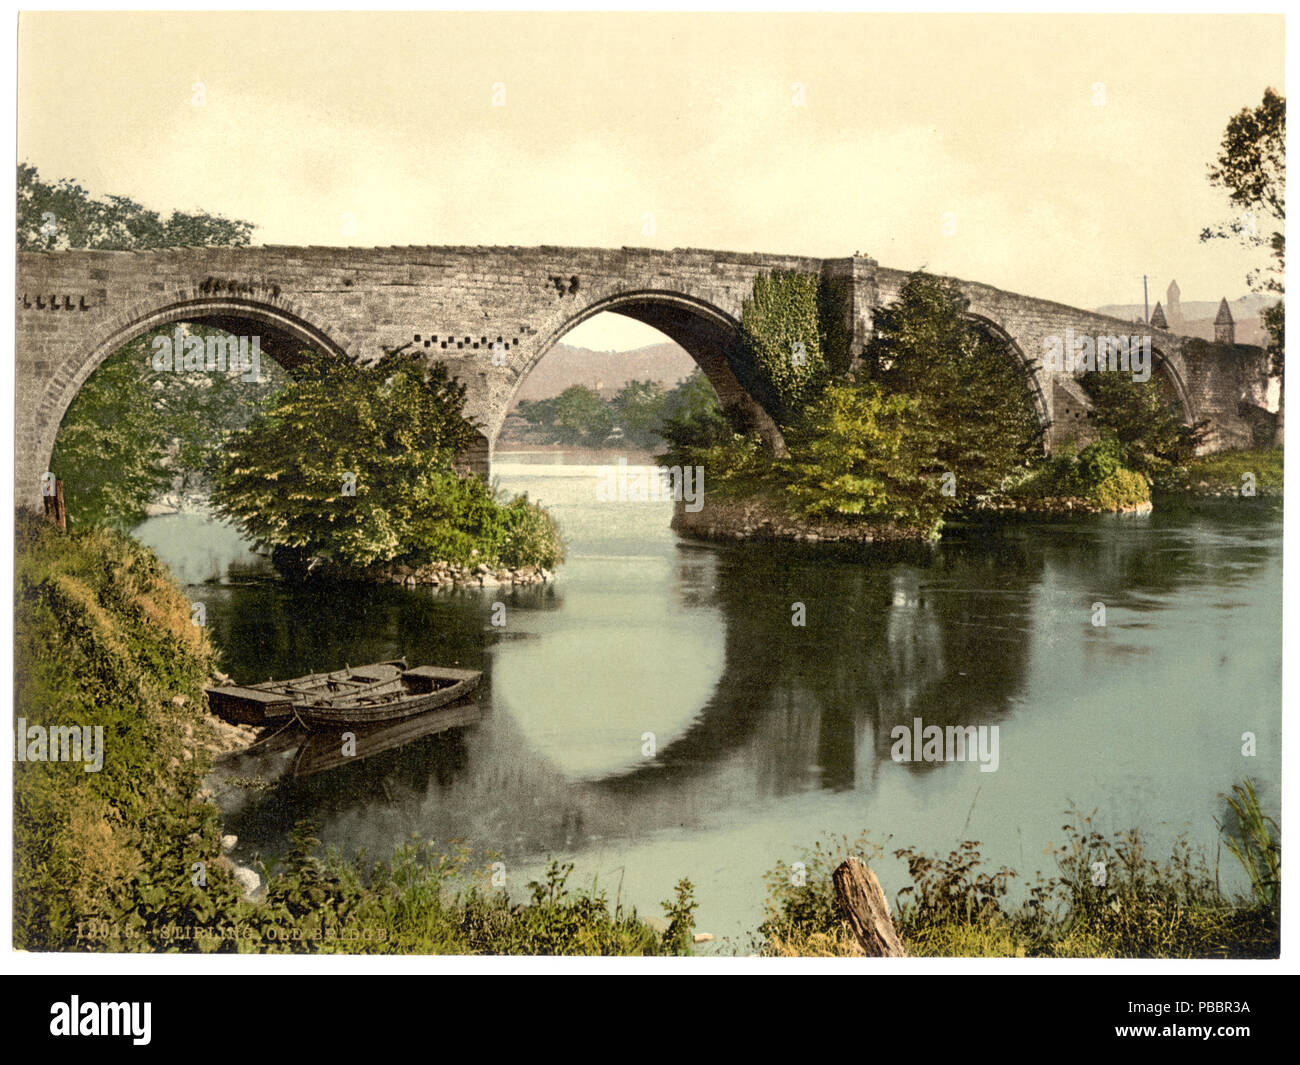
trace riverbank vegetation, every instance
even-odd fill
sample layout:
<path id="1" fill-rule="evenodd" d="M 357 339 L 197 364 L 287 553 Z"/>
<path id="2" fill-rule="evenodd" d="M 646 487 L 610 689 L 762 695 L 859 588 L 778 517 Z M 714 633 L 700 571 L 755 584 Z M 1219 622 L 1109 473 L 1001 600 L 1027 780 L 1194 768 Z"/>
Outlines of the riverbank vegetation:
<path id="1" fill-rule="evenodd" d="M 1156 482 L 1157 491 L 1211 497 L 1249 497 L 1246 493 L 1252 490 L 1256 497 L 1281 499 L 1284 487 L 1284 449 L 1279 447 L 1265 447 L 1221 452 L 1195 457 L 1181 467 L 1164 473 Z"/>
<path id="2" fill-rule="evenodd" d="M 966 319 L 967 302 L 953 282 L 919 273 L 907 279 L 896 300 L 877 312 L 874 335 L 857 367 L 851 370 L 833 354 L 846 347 L 826 309 L 834 307 L 822 281 L 810 275 L 789 273 L 760 278 L 742 312 L 742 335 L 754 379 L 744 383 L 776 415 L 790 454 L 780 458 L 762 447 L 757 436 L 721 432 L 714 411 L 702 431 L 684 419 L 664 429 L 669 446 L 661 462 L 703 467 L 710 496 L 733 502 L 749 496 L 808 521 L 848 521 L 909 531 L 922 538 L 937 535 L 945 517 L 976 507 L 1028 475 L 1042 452 L 1042 431 L 1018 360 L 1004 339 L 975 327 Z"/>
<path id="3" fill-rule="evenodd" d="M 1155 378 L 1139 383 L 1128 374 L 1094 370 L 1079 379 L 1092 404 L 1091 425 L 1098 439 L 1081 447 L 1064 445 L 1045 455 L 1043 435 L 1019 358 L 1005 339 L 969 319 L 967 301 L 952 281 L 917 273 L 908 279 L 895 300 L 877 313 L 873 338 L 851 373 L 821 354 L 838 349 L 833 332 L 817 314 L 829 304 L 812 275 L 787 274 L 761 278 L 743 312 L 743 336 L 754 378 L 744 383 L 777 417 L 790 455 L 776 457 L 755 434 L 741 434 L 727 424 L 716 404 L 697 408 L 661 430 L 669 444 L 659 462 L 703 467 L 710 502 L 750 505 L 772 525 L 820 529 L 820 523 L 856 523 L 886 539 L 937 537 L 946 519 L 997 520 L 1015 512 L 1048 514 L 1146 511 L 1152 505 L 1152 487 L 1197 491 L 1257 464 L 1265 495 L 1281 485 L 1281 453 L 1239 452 L 1197 458 L 1207 426 L 1185 424 L 1177 406 Z M 745 534 L 730 520 L 720 522 L 729 536 Z M 691 529 L 712 527 L 703 514 L 689 522 Z"/>
<path id="4" fill-rule="evenodd" d="M 1218 872 L 1180 837 L 1165 858 L 1151 857 L 1142 833 L 1135 829 L 1106 836 L 1094 827 L 1095 812 L 1069 811 L 1062 843 L 1053 849 L 1056 876 L 1038 875 L 1016 903 L 1010 900 L 1014 870 L 986 867 L 977 842 L 967 840 L 946 856 L 930 855 L 908 847 L 893 849 L 893 857 L 905 861 L 911 883 L 898 890 L 892 915 L 908 954 L 918 957 L 1257 958 L 1277 958 L 1280 946 L 1280 840 L 1277 823 L 1263 814 L 1253 786 L 1248 780 L 1225 799 L 1232 821 L 1220 827 L 1224 844 L 1246 870 L 1251 894 L 1228 895 L 1221 889 Z M 816 845 L 800 857 L 801 864 L 781 863 L 768 874 L 768 916 L 760 930 L 759 951 L 769 956 L 856 955 L 861 953 L 837 903 L 830 875 L 836 866 L 851 854 L 878 861 L 886 856 L 886 846 L 864 835 L 853 841 L 843 838 Z"/>

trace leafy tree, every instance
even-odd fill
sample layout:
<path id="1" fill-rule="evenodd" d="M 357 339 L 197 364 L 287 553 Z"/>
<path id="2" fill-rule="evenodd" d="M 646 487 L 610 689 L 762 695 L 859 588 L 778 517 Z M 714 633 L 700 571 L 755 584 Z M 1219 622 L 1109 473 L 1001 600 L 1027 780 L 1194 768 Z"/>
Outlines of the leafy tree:
<path id="1" fill-rule="evenodd" d="M 803 406 L 812 400 L 829 379 L 830 372 L 824 356 L 819 302 L 820 280 L 815 274 L 778 271 L 755 279 L 752 296 L 743 302 L 741 320 L 742 343 L 746 358 L 738 369 L 744 383 L 781 426 L 793 424 Z"/>
<path id="2" fill-rule="evenodd" d="M 1095 370 L 1087 373 L 1081 379 L 1082 386 L 1093 402 L 1093 416 L 1104 437 L 1113 437 L 1121 451 L 1122 465 L 1154 479 L 1172 471 L 1191 459 L 1206 430 L 1205 422 L 1192 426 L 1185 425 L 1177 404 L 1162 393 L 1155 379 L 1140 384 L 1124 374 Z"/>
<path id="3" fill-rule="evenodd" d="M 174 211 L 166 218 L 126 197 L 113 195 L 100 199 L 94 198 L 74 180 L 65 178 L 52 183 L 41 181 L 36 167 L 20 162 L 17 171 L 17 246 L 19 251 L 48 251 L 78 248 L 105 250 L 139 250 L 191 246 L 248 246 L 254 224 L 199 212 Z"/>
<path id="4" fill-rule="evenodd" d="M 86 382 L 70 406 L 57 435 L 50 470 L 63 481 L 69 525 L 76 526 L 100 524 L 126 529 L 144 518 L 146 505 L 172 481 L 164 464 L 170 440 L 166 419 L 154 404 L 155 396 L 150 379 L 149 353 L 142 339 L 134 342 L 109 359 Z"/>
<path id="5" fill-rule="evenodd" d="M 1228 190 L 1230 203 L 1241 210 L 1239 218 L 1202 230 L 1201 241 L 1234 237 L 1249 247 L 1267 247 L 1275 264 L 1250 276 L 1252 290 L 1283 291 L 1285 255 L 1285 198 L 1286 122 L 1285 99 L 1267 87 L 1261 104 L 1253 110 L 1244 108 L 1228 122 L 1216 161 L 1209 168 L 1210 184 Z M 1277 227 L 1266 233 L 1260 231 L 1271 224 Z"/>
<path id="6" fill-rule="evenodd" d="M 542 429 L 550 441 L 573 446 L 597 446 L 604 442 L 614 427 L 615 419 L 609 404 L 595 391 L 582 385 L 572 385 L 559 395 L 545 400 L 520 402 L 518 410 L 532 424 Z"/>
<path id="7" fill-rule="evenodd" d="M 706 376 L 697 368 L 665 396 L 663 419 L 658 432 L 667 443 L 667 453 L 659 461 L 682 465 L 685 449 L 705 448 L 720 444 L 731 437 L 732 429 L 725 417 L 716 393 Z"/>
<path id="8" fill-rule="evenodd" d="M 275 564 L 288 573 L 300 572 L 314 556 L 350 569 L 392 564 L 418 565 L 434 561 L 554 565 L 562 554 L 557 534 L 547 515 L 521 498 L 503 506 L 478 478 L 460 476 L 452 467 L 457 455 L 474 439 L 475 430 L 462 416 L 465 386 L 449 378 L 446 367 L 392 354 L 368 366 L 309 354 L 288 385 L 225 443 L 212 497 L 220 512 L 235 520 L 250 539 L 271 550 Z"/>
<path id="9" fill-rule="evenodd" d="M 1209 168 L 1210 184 L 1228 190 L 1230 203 L 1242 211 L 1237 219 L 1201 230 L 1201 241 L 1235 237 L 1247 247 L 1267 248 L 1273 262 L 1268 266 L 1251 272 L 1247 279 L 1252 291 L 1283 293 L 1285 274 L 1285 205 L 1286 121 L 1285 98 L 1266 87 L 1261 104 L 1253 110 L 1244 108 L 1228 122 L 1216 161 Z M 1262 316 L 1270 338 L 1271 371 L 1282 380 L 1274 444 L 1281 447 L 1284 438 L 1284 313 L 1281 301 Z"/>
<path id="10" fill-rule="evenodd" d="M 627 442 L 644 447 L 656 446 L 660 439 L 659 431 L 662 427 L 666 400 L 666 390 L 658 381 L 633 381 L 626 383 L 613 398 L 610 404 L 618 424 L 622 428 Z"/>
<path id="11" fill-rule="evenodd" d="M 284 371 L 269 358 L 262 361 L 259 381 L 247 381 L 240 369 L 179 372 L 154 371 L 151 365 L 154 337 L 173 337 L 176 327 L 169 325 L 139 337 L 109 357 L 85 382 L 70 406 L 56 437 L 50 470 L 64 482 L 69 522 L 74 525 L 101 524 L 125 530 L 143 520 L 148 504 L 170 489 L 185 495 L 206 495 L 215 458 L 226 434 L 247 424 L 257 406 L 286 379 Z M 193 325 L 186 327 L 189 335 L 225 337 L 219 330 Z"/>
<path id="12" fill-rule="evenodd" d="M 999 489 L 1008 475 L 1042 453 L 1042 431 L 1020 363 L 1007 343 L 976 328 L 964 315 L 969 304 L 954 282 L 917 272 L 905 282 L 896 300 L 876 314 L 876 333 L 865 354 L 870 373 L 885 391 L 913 398 L 917 405 L 907 424 L 911 450 L 921 464 L 920 471 L 935 477 L 951 472 L 955 478 L 953 505 L 965 506 Z"/>

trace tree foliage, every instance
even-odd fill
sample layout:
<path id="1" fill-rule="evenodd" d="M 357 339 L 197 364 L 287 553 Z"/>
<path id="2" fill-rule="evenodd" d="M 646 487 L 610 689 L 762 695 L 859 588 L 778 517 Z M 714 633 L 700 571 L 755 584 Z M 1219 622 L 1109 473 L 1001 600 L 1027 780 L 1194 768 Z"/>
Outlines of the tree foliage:
<path id="1" fill-rule="evenodd" d="M 908 430 L 921 411 L 916 397 L 887 393 L 872 381 L 859 384 L 831 384 L 806 411 L 799 431 L 791 437 L 791 462 L 785 491 L 803 513 L 818 519 L 861 519 L 893 523 L 936 531 L 946 503 L 937 477 L 927 477 L 928 456 L 916 453 L 920 438 Z"/>
<path id="2" fill-rule="evenodd" d="M 1206 433 L 1206 423 L 1202 422 L 1192 426 L 1185 424 L 1176 401 L 1162 393 L 1156 377 L 1140 384 L 1122 373 L 1094 370 L 1081 377 L 1081 384 L 1093 402 L 1093 417 L 1104 438 L 1114 438 L 1120 451 L 1121 465 L 1153 479 L 1164 475 L 1188 462 Z"/>
<path id="3" fill-rule="evenodd" d="M 17 169 L 17 247 L 19 251 L 51 251 L 76 248 L 103 250 L 144 250 L 173 247 L 248 246 L 255 225 L 202 212 L 174 211 L 166 218 L 124 196 L 94 197 L 73 179 L 61 179 L 52 183 L 41 180 L 36 167 L 20 162 Z"/>
<path id="4" fill-rule="evenodd" d="M 697 368 L 665 396 L 662 424 L 658 432 L 667 445 L 666 453 L 659 460 L 673 464 L 681 464 L 681 455 L 688 449 L 709 447 L 721 443 L 732 435 L 732 430 L 725 417 L 716 393 L 706 376 Z"/>
<path id="5" fill-rule="evenodd" d="M 285 389 L 225 444 L 212 501 L 255 542 L 271 549 L 278 566 L 292 572 L 318 556 L 348 567 L 440 561 L 554 565 L 562 553 L 553 523 L 523 497 L 503 506 L 477 477 L 461 477 L 453 467 L 456 456 L 474 440 L 477 432 L 462 416 L 465 386 L 449 378 L 446 367 L 392 354 L 368 366 L 310 354 Z"/>
<path id="6" fill-rule="evenodd" d="M 603 443 L 614 428 L 615 416 L 608 403 L 595 391 L 585 386 L 576 384 L 567 388 L 557 396 L 541 400 L 519 402 L 518 412 L 532 424 L 541 429 L 549 441 L 566 445 L 596 447 Z"/>
<path id="7" fill-rule="evenodd" d="M 197 497 L 207 493 L 214 463 L 226 434 L 247 424 L 255 411 L 285 379 L 284 371 L 268 357 L 262 362 L 258 381 L 248 380 L 239 368 L 182 372 L 154 371 L 151 361 L 154 337 L 174 335 L 175 327 L 168 325 L 137 338 L 109 357 L 84 383 L 59 426 L 50 469 L 64 484 L 69 522 L 75 526 L 98 524 L 127 529 L 144 518 L 147 506 L 169 490 Z M 226 335 L 206 326 L 185 326 L 188 336 Z"/>
<path id="8" fill-rule="evenodd" d="M 1201 241 L 1235 236 L 1248 247 L 1266 247 L 1274 263 L 1269 268 L 1252 271 L 1247 280 L 1253 291 L 1285 292 L 1285 203 L 1286 121 L 1285 98 L 1266 87 L 1261 104 L 1253 110 L 1245 108 L 1229 120 L 1216 162 L 1209 167 L 1210 184 L 1227 189 L 1231 203 L 1242 210 L 1237 219 L 1202 230 Z M 1281 300 L 1261 316 L 1268 335 L 1271 373 L 1284 377 L 1284 308 Z M 1283 443 L 1284 383 L 1283 379 L 1274 444 L 1279 446 Z M 1261 215 L 1276 225 L 1267 235 L 1260 232 Z"/>
<path id="9" fill-rule="evenodd" d="M 664 421 L 667 392 L 660 382 L 633 380 L 624 385 L 610 401 L 616 423 L 623 430 L 624 438 L 629 444 L 647 448 L 657 446 L 661 439 L 660 432 Z"/>
<path id="10" fill-rule="evenodd" d="M 997 490 L 1012 471 L 1042 454 L 1043 430 L 1036 413 L 1023 366 L 1008 343 L 977 328 L 964 316 L 969 304 L 954 282 L 917 272 L 905 282 L 896 300 L 876 313 L 876 333 L 865 354 L 870 373 L 886 392 L 911 397 L 917 404 L 906 428 L 922 471 L 934 476 L 950 473 L 956 477 L 953 505 L 965 506 Z"/>
<path id="11" fill-rule="evenodd" d="M 1285 209 L 1286 115 L 1285 98 L 1267 87 L 1260 105 L 1254 109 L 1244 108 L 1228 122 L 1216 161 L 1209 168 L 1209 179 L 1212 185 L 1226 189 L 1230 203 L 1242 212 L 1236 219 L 1202 230 L 1201 241 L 1236 237 L 1246 246 L 1267 248 L 1275 263 L 1268 271 L 1256 271 L 1249 279 L 1253 290 L 1283 292 L 1285 256 Z M 1277 227 L 1264 232 L 1270 223 Z"/>

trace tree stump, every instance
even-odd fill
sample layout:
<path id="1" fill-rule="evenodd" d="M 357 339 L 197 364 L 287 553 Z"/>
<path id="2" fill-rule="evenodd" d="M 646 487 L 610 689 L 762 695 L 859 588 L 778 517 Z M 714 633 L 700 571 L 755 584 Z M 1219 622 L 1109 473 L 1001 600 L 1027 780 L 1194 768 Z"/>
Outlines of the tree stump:
<path id="1" fill-rule="evenodd" d="M 866 864 L 856 857 L 848 859 L 835 869 L 832 878 L 838 902 L 856 938 L 868 957 L 906 957 L 907 953 L 894 927 L 885 895 L 876 877 Z"/>

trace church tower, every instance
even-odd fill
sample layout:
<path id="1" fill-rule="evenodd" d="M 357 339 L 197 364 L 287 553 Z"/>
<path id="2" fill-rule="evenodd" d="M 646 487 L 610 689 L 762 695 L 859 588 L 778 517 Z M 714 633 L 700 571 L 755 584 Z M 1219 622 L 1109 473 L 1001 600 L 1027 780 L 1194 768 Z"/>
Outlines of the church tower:
<path id="1" fill-rule="evenodd" d="M 1181 308 L 1181 293 L 1176 280 L 1172 280 L 1167 289 L 1166 308 L 1166 314 L 1170 329 L 1175 332 L 1181 333 L 1184 326 L 1184 320 Z"/>

